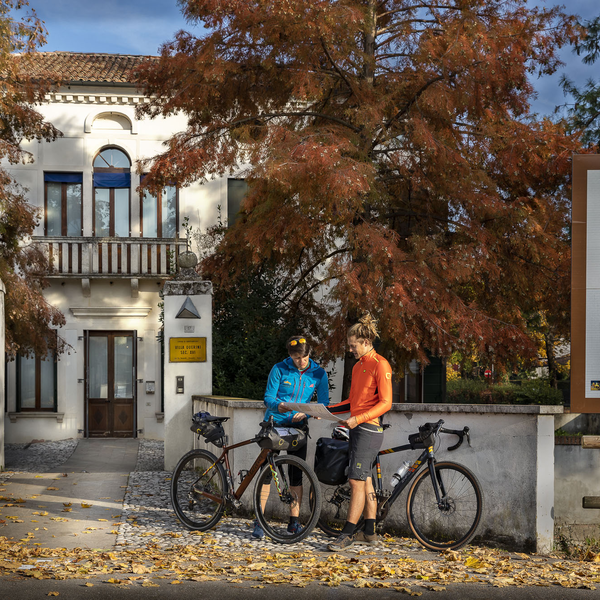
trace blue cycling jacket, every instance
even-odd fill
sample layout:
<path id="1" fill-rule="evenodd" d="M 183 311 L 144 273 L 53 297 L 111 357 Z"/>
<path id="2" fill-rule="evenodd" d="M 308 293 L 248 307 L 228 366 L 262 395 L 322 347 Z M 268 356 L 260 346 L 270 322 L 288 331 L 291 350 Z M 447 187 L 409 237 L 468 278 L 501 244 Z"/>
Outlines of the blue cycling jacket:
<path id="1" fill-rule="evenodd" d="M 318 402 L 326 406 L 329 404 L 329 393 L 328 378 L 325 370 L 310 358 L 308 368 L 302 373 L 296 368 L 291 358 L 278 363 L 272 368 L 268 378 L 264 401 L 267 408 L 265 415 L 265 422 L 272 416 L 274 424 L 278 426 L 292 426 L 292 418 L 295 412 L 291 411 L 284 413 L 278 412 L 278 405 L 282 402 L 298 402 L 305 403 L 309 402 L 316 390 Z"/>

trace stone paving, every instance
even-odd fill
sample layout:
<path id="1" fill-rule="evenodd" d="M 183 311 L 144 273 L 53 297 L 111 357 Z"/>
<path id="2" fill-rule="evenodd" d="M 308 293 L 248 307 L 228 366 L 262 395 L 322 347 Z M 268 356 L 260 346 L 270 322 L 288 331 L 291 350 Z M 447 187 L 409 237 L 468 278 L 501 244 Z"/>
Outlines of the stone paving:
<path id="1" fill-rule="evenodd" d="M 267 538 L 257 540 L 251 537 L 253 522 L 249 519 L 224 516 L 215 529 L 206 534 L 188 531 L 177 519 L 171 506 L 169 489 L 172 473 L 162 470 L 163 460 L 163 443 L 141 440 L 136 472 L 130 474 L 123 507 L 122 521 L 117 538 L 117 545 L 133 548 L 145 548 L 151 543 L 162 549 L 171 548 L 174 544 L 185 545 L 205 544 L 208 536 L 212 536 L 215 547 L 227 548 L 233 551 L 251 548 L 258 550 L 317 552 L 327 552 L 326 545 L 332 540 L 317 529 L 306 539 L 296 544 L 280 544 L 272 542 Z M 391 554 L 401 551 L 423 551 L 422 547 L 414 540 L 390 538 L 389 542 L 376 548 L 379 554 Z M 357 545 L 345 551 L 349 553 L 363 553 L 371 548 Z"/>
<path id="2" fill-rule="evenodd" d="M 171 473 L 163 470 L 164 442 L 141 439 L 139 443 L 138 457 L 135 471 L 130 473 L 120 516 L 116 546 L 125 549 L 142 549 L 151 546 L 161 550 L 181 545 L 196 545 L 210 543 L 216 549 L 269 551 L 306 552 L 326 552 L 326 545 L 331 540 L 317 529 L 301 543 L 281 545 L 266 538 L 258 540 L 251 537 L 253 525 L 252 520 L 231 516 L 224 516 L 215 529 L 206 533 L 188 531 L 177 519 L 170 503 L 170 489 Z M 47 472 L 58 467 L 68 459 L 77 446 L 77 440 L 66 440 L 59 442 L 36 442 L 29 444 L 7 444 L 5 449 L 6 459 L 6 468 L 16 472 Z M 423 550 L 414 540 L 390 538 L 384 545 L 377 548 L 378 554 L 393 554 L 400 552 Z M 356 545 L 345 552 L 363 554 L 369 547 Z M 0 479 L 7 479 L 12 473 L 0 473 Z"/>
<path id="3" fill-rule="evenodd" d="M 229 549 L 233 551 L 252 548 L 256 550 L 326 552 L 326 545 L 331 540 L 317 529 L 307 538 L 297 544 L 277 544 L 266 538 L 258 541 L 250 536 L 253 526 L 252 520 L 231 516 L 224 516 L 215 529 L 206 533 L 189 531 L 177 519 L 171 505 L 169 488 L 171 480 L 171 472 L 163 470 L 164 442 L 142 439 L 139 443 L 136 470 L 129 475 L 119 522 L 116 546 L 129 549 L 146 548 L 151 545 L 156 548 L 166 549 L 176 545 L 192 545 L 209 543 L 217 549 Z M 35 442 L 28 444 L 6 444 L 5 449 L 7 472 L 0 474 L 0 479 L 8 480 L 12 472 L 48 472 L 61 466 L 71 455 L 77 446 L 77 440 L 65 440 L 58 442 Z M 394 539 L 392 543 L 387 543 L 378 548 L 378 553 L 394 553 L 400 551 L 423 550 L 414 540 Z M 363 546 L 355 546 L 346 552 L 363 553 L 367 548 Z"/>

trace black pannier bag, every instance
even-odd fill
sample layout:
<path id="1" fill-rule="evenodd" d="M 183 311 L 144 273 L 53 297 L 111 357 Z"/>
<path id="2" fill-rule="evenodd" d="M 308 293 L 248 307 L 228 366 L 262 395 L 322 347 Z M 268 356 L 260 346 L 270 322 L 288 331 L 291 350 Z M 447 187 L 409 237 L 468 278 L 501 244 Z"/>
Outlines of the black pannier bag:
<path id="1" fill-rule="evenodd" d="M 277 427 L 268 422 L 263 421 L 261 424 L 261 430 L 256 436 L 258 445 L 263 449 L 280 450 L 297 450 L 303 447 L 306 443 L 306 432 L 292 427 Z"/>
<path id="2" fill-rule="evenodd" d="M 192 419 L 193 423 L 190 429 L 195 433 L 201 435 L 207 443 L 212 443 L 219 448 L 223 446 L 225 433 L 222 424 L 222 418 L 212 416 L 206 412 L 200 412 L 193 415 Z"/>
<path id="3" fill-rule="evenodd" d="M 348 479 L 349 455 L 349 442 L 345 440 L 340 440 L 332 438 L 318 438 L 316 445 L 314 468 L 315 474 L 320 482 L 329 485 L 339 485 L 345 483 Z"/>

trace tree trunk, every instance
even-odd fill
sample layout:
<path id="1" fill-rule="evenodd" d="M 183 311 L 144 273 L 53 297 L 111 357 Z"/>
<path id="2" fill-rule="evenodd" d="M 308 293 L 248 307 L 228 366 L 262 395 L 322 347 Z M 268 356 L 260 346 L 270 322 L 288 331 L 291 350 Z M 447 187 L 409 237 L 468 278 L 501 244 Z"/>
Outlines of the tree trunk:
<path id="1" fill-rule="evenodd" d="M 544 338 L 546 349 L 547 358 L 550 384 L 553 388 L 557 388 L 558 373 L 557 366 L 554 349 L 554 335 L 548 332 L 544 334 Z"/>
<path id="2" fill-rule="evenodd" d="M 363 75 L 366 81 L 373 86 L 375 66 L 375 43 L 376 25 L 377 21 L 376 16 L 376 2 L 369 0 L 368 16 L 365 22 L 365 27 L 364 36 L 365 34 L 364 45 L 365 61 L 363 65 Z"/>
<path id="3" fill-rule="evenodd" d="M 342 401 L 347 399 L 349 395 L 351 384 L 352 374 L 352 370 L 357 361 L 351 353 L 347 353 L 344 360 L 344 372 L 343 376 L 342 397 L 341 399 Z"/>

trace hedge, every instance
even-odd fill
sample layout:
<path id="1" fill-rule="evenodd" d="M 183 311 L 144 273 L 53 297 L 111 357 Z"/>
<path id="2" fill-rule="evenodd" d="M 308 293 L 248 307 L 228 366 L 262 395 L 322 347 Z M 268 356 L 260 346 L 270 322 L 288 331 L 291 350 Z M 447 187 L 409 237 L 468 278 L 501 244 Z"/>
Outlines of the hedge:
<path id="1" fill-rule="evenodd" d="M 559 405 L 563 403 L 563 395 L 561 391 L 550 386 L 547 381 L 539 379 L 522 381 L 520 384 L 510 383 L 489 384 L 485 381 L 474 379 L 460 379 L 452 381 L 447 381 L 447 387 L 446 402 L 456 404 L 508 404 L 531 405 Z"/>

